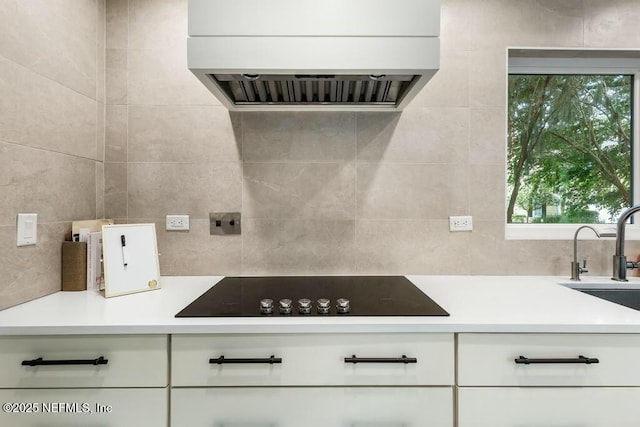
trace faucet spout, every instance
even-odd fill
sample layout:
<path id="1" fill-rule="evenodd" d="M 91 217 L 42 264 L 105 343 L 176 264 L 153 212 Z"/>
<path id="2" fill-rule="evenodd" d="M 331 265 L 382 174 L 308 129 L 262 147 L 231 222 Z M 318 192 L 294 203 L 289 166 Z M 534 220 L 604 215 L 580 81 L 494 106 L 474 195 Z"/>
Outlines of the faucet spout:
<path id="1" fill-rule="evenodd" d="M 631 216 L 640 211 L 640 204 L 626 209 L 620 216 L 617 223 L 616 244 L 615 254 L 613 258 L 613 273 L 612 280 L 621 281 L 628 281 L 626 275 L 627 266 L 626 257 L 624 254 L 625 234 L 626 222 Z"/>
<path id="2" fill-rule="evenodd" d="M 586 228 L 592 230 L 598 238 L 607 237 L 613 237 L 617 236 L 613 233 L 603 232 L 605 233 L 600 233 L 593 227 L 588 225 L 584 225 L 577 228 L 574 235 L 573 244 L 573 261 L 571 264 L 571 280 L 580 281 L 580 274 L 588 272 L 586 268 L 586 258 L 582 267 L 578 261 L 578 236 L 580 231 Z"/>

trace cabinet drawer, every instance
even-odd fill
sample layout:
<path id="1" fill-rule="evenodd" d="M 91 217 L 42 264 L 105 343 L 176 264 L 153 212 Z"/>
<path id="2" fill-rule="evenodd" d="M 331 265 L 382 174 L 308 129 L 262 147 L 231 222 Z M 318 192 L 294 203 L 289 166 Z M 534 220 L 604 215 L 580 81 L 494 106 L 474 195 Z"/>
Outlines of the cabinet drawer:
<path id="1" fill-rule="evenodd" d="M 63 388 L 82 387 L 88 388 L 105 387 L 165 387 L 168 383 L 168 338 L 163 335 L 131 336 L 45 336 L 23 337 L 0 337 L 0 388 Z M 41 358 L 43 363 L 55 363 L 35 366 L 22 365 Z M 77 364 L 96 360 L 101 357 L 106 360 L 107 364 Z M 73 361 L 73 364 L 57 364 L 65 361 Z"/>
<path id="2" fill-rule="evenodd" d="M 127 389 L 11 389 L 0 390 L 0 400 L 4 405 L 0 415 L 0 425 L 15 427 L 59 427 L 82 426 L 119 427 L 125 426 L 148 427 L 167 426 L 168 388 L 142 389 L 129 388 Z"/>
<path id="3" fill-rule="evenodd" d="M 454 378 L 454 343 L 452 334 L 319 334 L 255 335 L 244 334 L 240 335 L 179 335 L 172 338 L 172 385 L 178 386 L 314 385 L 452 385 Z M 216 363 L 250 358 L 265 359 L 263 363 Z M 386 358 L 390 361 L 356 359 L 356 363 L 345 362 L 345 358 L 353 357 L 376 359 Z M 271 356 L 281 359 L 281 363 L 268 363 Z M 415 359 L 416 363 L 404 363 L 403 356 Z"/>
<path id="4" fill-rule="evenodd" d="M 458 384 L 462 386 L 591 386 L 640 386 L 640 367 L 636 362 L 640 357 L 640 335 L 554 334 L 459 334 L 458 339 Z M 529 363 L 516 363 L 515 358 L 526 357 Z M 585 358 L 597 359 L 599 363 L 589 363 Z M 520 362 L 527 362 L 521 358 Z"/>
<path id="5" fill-rule="evenodd" d="M 415 427 L 451 427 L 453 423 L 453 392 L 451 387 L 423 388 L 419 387 L 373 388 L 361 387 L 327 388 L 275 388 L 192 388 L 171 389 L 171 425 L 197 427 L 225 426 L 284 427 L 315 426 L 352 427 L 392 426 Z"/>
<path id="6" fill-rule="evenodd" d="M 636 388 L 581 387 L 577 388 L 492 388 L 459 388 L 458 393 L 458 427 L 509 427 L 518 426 L 591 427 L 637 427 L 640 416 L 640 389 Z"/>

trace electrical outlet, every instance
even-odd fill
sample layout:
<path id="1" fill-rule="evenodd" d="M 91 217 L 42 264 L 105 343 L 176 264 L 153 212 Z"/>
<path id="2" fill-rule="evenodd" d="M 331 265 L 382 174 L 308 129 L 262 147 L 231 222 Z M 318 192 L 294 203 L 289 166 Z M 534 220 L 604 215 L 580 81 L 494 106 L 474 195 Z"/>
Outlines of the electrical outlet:
<path id="1" fill-rule="evenodd" d="M 461 231 L 472 231 L 473 227 L 472 216 L 450 216 L 449 219 L 450 231 L 454 232 Z"/>
<path id="2" fill-rule="evenodd" d="M 212 212 L 209 214 L 210 224 L 210 235 L 228 235 L 241 234 L 241 212 Z"/>
<path id="3" fill-rule="evenodd" d="M 166 231 L 188 231 L 190 227 L 189 224 L 189 215 L 166 215 Z"/>

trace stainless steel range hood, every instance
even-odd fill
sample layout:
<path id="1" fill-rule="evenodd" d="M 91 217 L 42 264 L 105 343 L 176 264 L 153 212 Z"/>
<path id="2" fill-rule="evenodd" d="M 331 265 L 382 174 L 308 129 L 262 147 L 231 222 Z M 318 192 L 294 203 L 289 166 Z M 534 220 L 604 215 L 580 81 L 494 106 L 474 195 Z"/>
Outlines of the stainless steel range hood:
<path id="1" fill-rule="evenodd" d="M 242 2 L 231 2 L 220 0 L 189 0 L 188 64 L 190 69 L 229 110 L 355 110 L 394 111 L 402 109 L 439 69 L 439 0 L 327 0 L 320 3 L 307 0 L 246 0 Z"/>

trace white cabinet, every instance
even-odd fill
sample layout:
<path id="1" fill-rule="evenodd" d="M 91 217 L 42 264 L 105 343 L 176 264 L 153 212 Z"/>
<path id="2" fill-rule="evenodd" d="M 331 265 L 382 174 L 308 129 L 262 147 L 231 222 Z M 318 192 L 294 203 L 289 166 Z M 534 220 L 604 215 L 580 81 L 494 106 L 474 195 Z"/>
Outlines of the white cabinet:
<path id="1" fill-rule="evenodd" d="M 619 334 L 615 335 L 581 334 L 458 334 L 458 384 L 462 386 L 481 386 L 486 385 L 509 386 L 640 386 L 640 366 L 634 362 L 640 360 L 640 335 Z M 599 363 L 579 363 L 590 361 L 578 359 L 581 356 L 592 359 L 597 359 Z M 551 362 L 560 358 L 559 363 L 535 363 L 538 362 Z M 524 359 L 519 363 L 515 362 L 521 355 Z"/>
<path id="2" fill-rule="evenodd" d="M 91 426 L 114 427 L 133 425 L 145 427 L 166 426 L 168 421 L 168 337 L 164 335 L 148 335 L 106 336 L 56 336 L 0 337 L 0 401 L 4 405 L 0 414 L 0 426 L 25 427 Z"/>
<path id="3" fill-rule="evenodd" d="M 454 380 L 454 339 L 452 334 L 257 334 L 241 334 L 237 335 L 177 335 L 172 337 L 172 386 L 199 386 L 320 385 L 452 385 Z M 255 363 L 224 363 L 247 358 L 257 359 Z M 271 356 L 280 359 L 279 363 L 268 363 Z M 361 362 L 359 358 L 387 359 L 378 361 L 372 360 Z M 355 363 L 344 361 L 355 356 Z M 403 356 L 412 363 L 403 363 Z"/>
<path id="4" fill-rule="evenodd" d="M 453 427 L 454 334 L 308 334 L 177 335 L 172 337 L 171 380 L 171 424 L 175 426 L 267 426 L 278 427 L 306 425 L 315 426 L 395 426 L 416 427 L 425 425 L 425 420 L 433 427 Z"/>
<path id="5" fill-rule="evenodd" d="M 167 410 L 168 388 L 164 388 L 148 388 L 142 389 L 130 388 L 114 389 L 110 388 L 78 389 L 10 389 L 0 390 L 0 400 L 4 406 L 0 414 L 0 426 L 21 427 L 67 427 L 71 426 L 112 427 L 134 426 L 139 427 L 167 427 Z"/>
<path id="6" fill-rule="evenodd" d="M 458 404 L 459 410 L 458 427 L 518 427 L 522 426 L 569 427 L 637 427 L 640 419 L 640 388 L 576 387 L 541 388 L 533 387 L 514 388 L 510 387 L 499 388 L 487 387 L 479 388 L 467 387 L 458 389 Z"/>
<path id="7" fill-rule="evenodd" d="M 282 427 L 316 426 L 339 427 L 424 427 L 453 427 L 453 396 L 451 387 L 342 387 L 338 388 L 330 387 L 277 387 L 233 388 L 181 388 L 172 390 L 172 406 L 171 425 L 197 427 L 223 426 Z"/>
<path id="8" fill-rule="evenodd" d="M 14 336 L 0 337 L 0 388 L 119 387 L 166 387 L 168 383 L 168 339 L 166 335 L 122 335 L 120 336 L 47 336 L 25 337 Z M 97 364 L 89 364 L 92 360 Z"/>
<path id="9" fill-rule="evenodd" d="M 509 427 L 518 426 L 589 427 L 636 426 L 640 415 L 640 369 L 636 362 L 640 356 L 640 336 L 624 334 L 616 335 L 582 334 L 458 334 L 458 427 Z"/>

